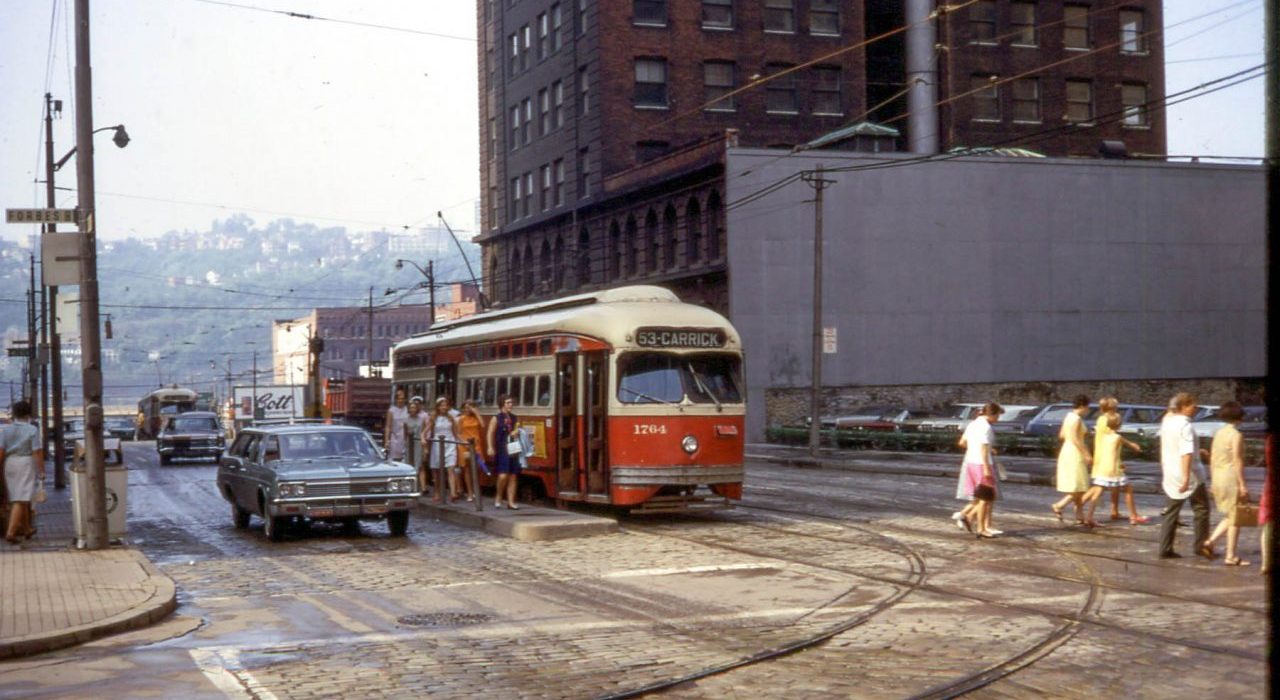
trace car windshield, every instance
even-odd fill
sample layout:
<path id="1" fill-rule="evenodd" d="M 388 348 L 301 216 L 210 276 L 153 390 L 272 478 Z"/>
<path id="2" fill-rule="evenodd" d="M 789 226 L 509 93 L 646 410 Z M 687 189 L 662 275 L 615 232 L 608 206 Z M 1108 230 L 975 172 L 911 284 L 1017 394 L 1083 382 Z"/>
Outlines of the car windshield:
<path id="1" fill-rule="evenodd" d="M 1131 423 L 1151 424 L 1160 422 L 1165 412 L 1164 408 L 1135 408 L 1131 410 L 1126 422 Z"/>
<path id="2" fill-rule="evenodd" d="M 967 419 L 971 418 L 976 408 L 975 406 L 961 405 L 955 405 L 950 408 L 947 417 L 955 419 Z"/>
<path id="3" fill-rule="evenodd" d="M 381 455 L 365 433 L 350 431 L 321 431 L 279 435 L 280 455 L 282 459 L 318 459 L 351 457 L 373 459 L 380 459 Z"/>
<path id="4" fill-rule="evenodd" d="M 69 421 L 64 424 L 64 432 L 70 432 L 75 433 L 84 431 L 84 420 L 72 420 L 74 421 Z"/>
<path id="5" fill-rule="evenodd" d="M 212 417 L 189 417 L 179 416 L 170 420 L 168 429 L 172 431 L 181 432 L 212 431 L 216 431 L 218 428 L 216 420 Z"/>
<path id="6" fill-rule="evenodd" d="M 619 361 L 618 400 L 627 404 L 642 404 L 655 403 L 678 404 L 685 400 L 697 404 L 738 403 L 742 402 L 739 379 L 739 360 L 735 355 L 721 354 L 683 355 L 645 352 L 625 354 Z"/>
<path id="7" fill-rule="evenodd" d="M 107 417 L 104 422 L 108 427 L 119 428 L 124 428 L 133 429 L 133 420 L 127 417 Z"/>

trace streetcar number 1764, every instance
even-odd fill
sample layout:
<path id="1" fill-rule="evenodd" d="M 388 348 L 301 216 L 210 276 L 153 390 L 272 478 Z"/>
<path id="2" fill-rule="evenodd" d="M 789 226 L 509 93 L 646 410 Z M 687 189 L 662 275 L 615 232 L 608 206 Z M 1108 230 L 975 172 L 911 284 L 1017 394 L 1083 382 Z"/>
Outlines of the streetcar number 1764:
<path id="1" fill-rule="evenodd" d="M 665 435 L 668 431 L 666 425 L 650 424 L 638 424 L 634 426 L 635 435 Z"/>

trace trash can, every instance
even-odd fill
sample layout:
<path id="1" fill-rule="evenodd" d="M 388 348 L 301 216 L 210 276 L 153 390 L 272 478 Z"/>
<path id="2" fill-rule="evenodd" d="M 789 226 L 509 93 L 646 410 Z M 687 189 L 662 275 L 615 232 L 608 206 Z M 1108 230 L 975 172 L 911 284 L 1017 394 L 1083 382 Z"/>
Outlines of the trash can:
<path id="1" fill-rule="evenodd" d="M 108 541 L 123 540 L 126 534 L 127 493 L 127 470 L 123 463 L 105 465 L 106 504 L 108 525 Z M 88 502 L 89 490 L 84 457 L 84 441 L 78 440 L 69 472 L 71 476 L 72 499 L 75 534 L 77 546 L 82 546 L 86 540 L 89 528 L 89 513 Z"/>

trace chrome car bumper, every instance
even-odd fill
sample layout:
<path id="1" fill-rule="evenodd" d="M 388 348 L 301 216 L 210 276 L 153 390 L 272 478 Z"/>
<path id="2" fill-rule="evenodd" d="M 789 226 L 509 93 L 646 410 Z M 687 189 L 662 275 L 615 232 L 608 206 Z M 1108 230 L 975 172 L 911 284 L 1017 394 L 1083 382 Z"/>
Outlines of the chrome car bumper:
<path id="1" fill-rule="evenodd" d="M 344 499 L 335 499 L 331 497 L 307 497 L 276 499 L 267 506 L 271 516 L 299 516 L 317 519 L 374 516 L 384 515 L 389 512 L 409 510 L 420 494 L 416 492 L 408 492 L 394 495 Z"/>

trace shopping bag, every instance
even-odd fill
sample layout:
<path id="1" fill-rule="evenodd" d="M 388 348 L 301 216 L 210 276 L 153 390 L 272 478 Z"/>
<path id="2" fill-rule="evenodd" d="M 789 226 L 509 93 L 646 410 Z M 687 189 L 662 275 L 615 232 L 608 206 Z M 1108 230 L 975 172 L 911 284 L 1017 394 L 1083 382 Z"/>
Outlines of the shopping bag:
<path id="1" fill-rule="evenodd" d="M 44 487 L 40 485 L 37 489 L 33 497 L 33 502 L 38 504 L 46 502 L 47 498 L 47 493 Z M 1256 523 L 1256 517 L 1255 519 L 1255 525 Z"/>
<path id="2" fill-rule="evenodd" d="M 1258 506 L 1250 503 L 1244 500 L 1240 500 L 1236 505 L 1232 515 L 1232 521 L 1235 526 L 1240 527 L 1258 527 Z"/>
<path id="3" fill-rule="evenodd" d="M 512 437 L 507 444 L 507 454 L 510 456 L 517 456 L 523 453 L 523 443 L 516 437 Z"/>

